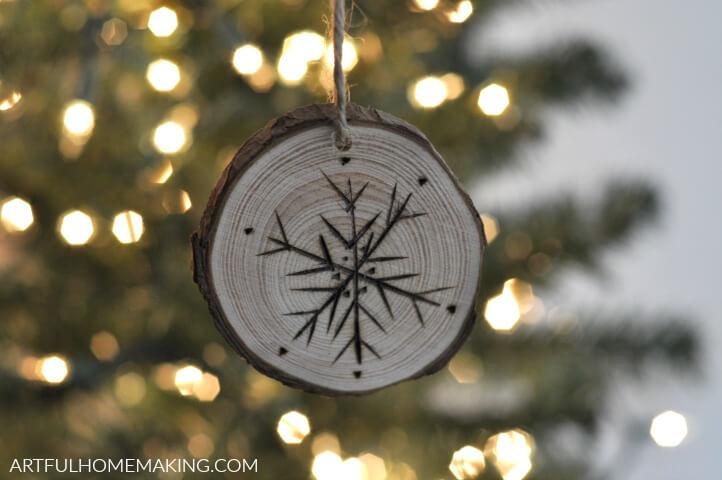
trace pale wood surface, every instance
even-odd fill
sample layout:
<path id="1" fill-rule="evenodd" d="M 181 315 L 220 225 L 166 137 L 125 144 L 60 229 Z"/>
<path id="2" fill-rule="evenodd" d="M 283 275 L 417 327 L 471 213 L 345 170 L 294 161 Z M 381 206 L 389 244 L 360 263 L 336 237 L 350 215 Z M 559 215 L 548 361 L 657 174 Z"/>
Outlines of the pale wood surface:
<path id="1" fill-rule="evenodd" d="M 212 193 L 199 231 L 193 238 L 195 277 L 222 334 L 257 369 L 292 386 L 330 395 L 364 393 L 438 370 L 451 358 L 471 330 L 484 241 L 481 223 L 472 203 L 426 138 L 416 129 L 388 114 L 352 105 L 348 109 L 353 145 L 348 152 L 338 152 L 332 140 L 331 105 L 310 105 L 274 120 L 248 140 L 236 155 Z"/>

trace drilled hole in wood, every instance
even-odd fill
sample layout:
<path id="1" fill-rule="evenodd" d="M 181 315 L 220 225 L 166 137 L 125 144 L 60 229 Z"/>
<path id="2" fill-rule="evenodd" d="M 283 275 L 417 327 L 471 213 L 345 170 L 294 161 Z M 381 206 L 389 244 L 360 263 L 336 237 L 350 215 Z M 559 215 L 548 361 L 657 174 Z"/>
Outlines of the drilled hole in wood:
<path id="1" fill-rule="evenodd" d="M 450 305 L 447 307 L 447 311 L 452 314 L 455 313 L 457 307 L 455 306 L 457 305 Z"/>

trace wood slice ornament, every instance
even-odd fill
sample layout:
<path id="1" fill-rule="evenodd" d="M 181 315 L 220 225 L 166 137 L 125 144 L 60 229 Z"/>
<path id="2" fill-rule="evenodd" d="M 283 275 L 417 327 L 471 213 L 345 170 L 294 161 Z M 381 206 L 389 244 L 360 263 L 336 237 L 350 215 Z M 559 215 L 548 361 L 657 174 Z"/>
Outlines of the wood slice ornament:
<path id="1" fill-rule="evenodd" d="M 474 324 L 474 305 L 479 283 L 481 257 L 485 242 L 480 218 L 470 199 L 426 137 L 414 127 L 386 113 L 350 104 L 346 109 L 352 142 L 350 150 L 340 151 L 333 142 L 334 105 L 305 106 L 270 122 L 239 149 L 212 192 L 198 232 L 193 235 L 194 277 L 222 334 L 241 356 L 260 371 L 291 386 L 326 395 L 362 394 L 440 370 L 461 346 Z"/>

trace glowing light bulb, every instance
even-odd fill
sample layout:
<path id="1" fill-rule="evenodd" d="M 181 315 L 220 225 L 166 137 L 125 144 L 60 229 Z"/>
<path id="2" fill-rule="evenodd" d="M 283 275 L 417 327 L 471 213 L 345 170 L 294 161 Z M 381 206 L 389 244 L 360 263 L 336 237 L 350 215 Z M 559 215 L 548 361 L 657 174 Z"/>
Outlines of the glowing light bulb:
<path id="1" fill-rule="evenodd" d="M 5 201 L 0 209 L 0 220 L 7 231 L 12 232 L 21 232 L 26 230 L 32 225 L 34 218 L 31 205 L 26 201 L 18 197 L 11 197 Z"/>
<path id="2" fill-rule="evenodd" d="M 167 59 L 158 59 L 149 64 L 146 71 L 146 78 L 150 85 L 156 90 L 162 92 L 168 92 L 173 90 L 179 83 L 181 79 L 181 73 L 177 64 Z"/>
<path id="3" fill-rule="evenodd" d="M 417 81 L 411 88 L 411 101 L 414 106 L 425 108 L 435 108 L 442 104 L 447 98 L 447 88 L 445 83 L 439 77 L 427 76 Z"/>
<path id="4" fill-rule="evenodd" d="M 112 232 L 120 243 L 127 244 L 137 242 L 141 237 L 144 231 L 143 218 L 141 215 L 133 211 L 129 210 L 117 214 L 114 218 L 112 226 Z"/>
<path id="5" fill-rule="evenodd" d="M 337 480 L 343 478 L 343 461 L 340 456 L 335 453 L 329 451 L 325 451 L 315 456 L 313 461 L 311 470 L 314 477 L 318 480 Z"/>
<path id="6" fill-rule="evenodd" d="M 74 210 L 63 215 L 60 220 L 60 224 L 59 233 L 66 243 L 72 246 L 78 246 L 86 244 L 90 240 L 94 233 L 94 225 L 91 217 L 85 213 L 79 210 Z"/>
<path id="7" fill-rule="evenodd" d="M 63 358 L 56 355 L 40 358 L 38 365 L 38 369 L 39 377 L 45 382 L 51 384 L 59 384 L 65 381 L 69 372 L 68 362 Z"/>
<path id="8" fill-rule="evenodd" d="M 496 83 L 492 83 L 481 90 L 478 99 L 478 105 L 480 109 L 485 115 L 492 116 L 497 116 L 502 114 L 506 110 L 510 103 L 509 91 L 504 87 Z"/>
<path id="9" fill-rule="evenodd" d="M 439 2 L 439 0 L 414 0 L 414 5 L 418 8 L 422 10 L 427 11 L 432 10 L 438 6 Z"/>
<path id="10" fill-rule="evenodd" d="M 307 417 L 304 415 L 296 411 L 289 411 L 280 418 L 277 425 L 277 432 L 283 441 L 288 444 L 300 444 L 310 432 L 310 425 Z"/>
<path id="11" fill-rule="evenodd" d="M 22 98 L 22 94 L 20 92 L 12 90 L 6 98 L 0 100 L 0 112 L 10 110 L 18 104 Z"/>
<path id="12" fill-rule="evenodd" d="M 482 451 L 472 446 L 467 445 L 453 453 L 452 459 L 449 465 L 449 469 L 457 480 L 462 480 L 475 478 L 485 469 L 485 461 Z"/>
<path id="13" fill-rule="evenodd" d="M 468 0 L 464 0 L 459 2 L 454 10 L 448 12 L 447 17 L 451 23 L 463 23 L 472 15 L 473 11 L 473 4 Z"/>
<path id="14" fill-rule="evenodd" d="M 178 18 L 175 11 L 167 7 L 163 6 L 151 12 L 148 21 L 148 29 L 157 37 L 167 37 L 174 33 L 178 26 Z"/>
<path id="15" fill-rule="evenodd" d="M 63 115 L 63 123 L 66 133 L 76 136 L 88 136 L 93 130 L 95 121 L 94 114 L 91 104 L 83 100 L 75 100 L 66 105 Z"/>
<path id="16" fill-rule="evenodd" d="M 203 372 L 198 368 L 192 365 L 187 365 L 175 371 L 174 384 L 181 395 L 186 396 L 193 394 L 195 387 L 203 380 Z"/>
<path id="17" fill-rule="evenodd" d="M 510 331 L 516 326 L 521 316 L 521 311 L 512 290 L 512 280 L 505 281 L 503 290 L 501 294 L 490 299 L 487 302 L 484 314 L 486 320 L 493 329 L 499 331 Z"/>
<path id="18" fill-rule="evenodd" d="M 349 71 L 353 69 L 358 62 L 358 54 L 355 46 L 352 40 L 347 38 L 344 41 L 342 45 L 342 69 L 345 71 Z M 327 47 L 327 51 L 324 60 L 327 68 L 332 69 L 334 62 L 334 50 L 332 44 Z"/>
<path id="19" fill-rule="evenodd" d="M 263 64 L 264 59 L 262 51 L 255 45 L 251 44 L 245 44 L 235 49 L 232 58 L 232 64 L 234 68 L 239 74 L 246 75 L 251 75 L 257 72 Z"/>
<path id="20" fill-rule="evenodd" d="M 177 153 L 185 146 L 186 140 L 186 133 L 184 128 L 176 122 L 172 121 L 161 123 L 154 131 L 153 142 L 157 150 L 162 153 L 169 154 L 173 154 Z"/>
<path id="21" fill-rule="evenodd" d="M 686 437 L 688 432 L 688 428 L 686 419 L 682 414 L 672 411 L 666 411 L 653 418 L 650 429 L 650 435 L 657 445 L 668 448 L 678 447 Z"/>

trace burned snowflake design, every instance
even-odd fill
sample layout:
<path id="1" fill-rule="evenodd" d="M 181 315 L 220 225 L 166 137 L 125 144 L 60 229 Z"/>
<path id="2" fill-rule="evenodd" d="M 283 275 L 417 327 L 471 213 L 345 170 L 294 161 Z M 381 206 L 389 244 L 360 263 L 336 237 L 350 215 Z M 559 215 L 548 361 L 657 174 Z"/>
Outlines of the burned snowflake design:
<path id="1" fill-rule="evenodd" d="M 282 254 L 293 254 L 312 259 L 316 264 L 306 269 L 290 272 L 286 275 L 313 278 L 321 274 L 331 274 L 332 285 L 315 285 L 292 289 L 320 295 L 319 306 L 312 310 L 288 312 L 283 315 L 302 318 L 302 323 L 292 339 L 296 340 L 305 335 L 306 344 L 310 343 L 323 313 L 329 311 L 325 328 L 327 333 L 333 332 L 334 341 L 347 324 L 352 330 L 351 338 L 334 357 L 333 364 L 353 345 L 356 362 L 361 365 L 365 350 L 380 359 L 382 355 L 363 338 L 362 327 L 368 322 L 386 334 L 386 329 L 379 315 L 371 312 L 361 297 L 367 294 L 377 294 L 384 306 L 390 321 L 394 321 L 394 312 L 388 298 L 396 294 L 411 302 L 420 326 L 425 326 L 421 305 L 438 308 L 441 304 L 431 298 L 431 294 L 452 288 L 448 286 L 422 291 L 413 291 L 399 286 L 399 281 L 416 277 L 420 274 L 414 272 L 385 276 L 378 271 L 386 264 L 407 259 L 404 255 L 383 256 L 374 254 L 400 223 L 417 219 L 424 216 L 425 212 L 411 212 L 409 206 L 412 192 L 401 198 L 395 183 L 391 190 L 388 207 L 361 225 L 356 215 L 356 207 L 370 183 L 364 183 L 355 192 L 350 177 L 344 184 L 338 185 L 321 171 L 329 186 L 339 198 L 339 207 L 345 211 L 351 221 L 350 235 L 344 235 L 339 228 L 321 214 L 321 219 L 328 231 L 318 236 L 318 251 L 314 252 L 300 247 L 290 240 L 280 216 L 275 212 L 280 238 L 267 236 L 272 248 L 257 254 L 263 256 Z M 347 251 L 341 262 L 333 258 L 328 244 L 331 239 L 339 243 Z M 343 297 L 351 299 L 347 307 L 338 309 Z M 454 313 L 455 306 L 451 305 L 447 309 L 450 313 Z M 278 354 L 283 355 L 288 351 L 282 347 Z M 356 378 L 360 377 L 361 371 L 355 371 Z"/>

